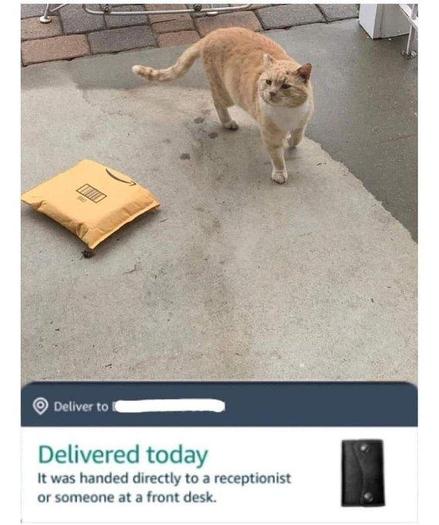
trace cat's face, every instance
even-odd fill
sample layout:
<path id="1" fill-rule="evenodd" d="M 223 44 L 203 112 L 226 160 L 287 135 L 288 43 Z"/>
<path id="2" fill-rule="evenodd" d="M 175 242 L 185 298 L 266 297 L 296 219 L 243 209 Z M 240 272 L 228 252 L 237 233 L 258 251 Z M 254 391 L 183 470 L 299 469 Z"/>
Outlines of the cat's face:
<path id="1" fill-rule="evenodd" d="M 260 95 L 265 102 L 270 105 L 288 107 L 296 107 L 301 105 L 307 100 L 310 90 L 309 80 L 312 67 L 309 63 L 294 69 L 289 61 L 276 61 L 270 55 L 264 54 L 264 70 L 259 79 L 258 87 Z"/>

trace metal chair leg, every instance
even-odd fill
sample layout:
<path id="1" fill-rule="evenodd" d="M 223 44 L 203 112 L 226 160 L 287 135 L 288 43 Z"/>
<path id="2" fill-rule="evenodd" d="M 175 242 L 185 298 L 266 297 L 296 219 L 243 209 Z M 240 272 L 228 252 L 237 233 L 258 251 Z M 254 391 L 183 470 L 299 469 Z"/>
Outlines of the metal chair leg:
<path id="1" fill-rule="evenodd" d="M 408 12 L 405 7 L 401 9 L 406 16 L 410 23 L 410 28 L 408 37 L 407 42 L 406 49 L 402 51 L 402 55 L 408 59 L 413 58 L 417 56 L 417 52 L 413 49 L 413 45 L 418 26 L 417 24 L 418 10 L 418 4 L 409 4 L 409 8 Z"/>
<path id="2" fill-rule="evenodd" d="M 414 38 L 415 33 L 415 29 L 411 26 L 410 31 L 408 36 L 407 45 L 405 51 L 403 51 L 403 55 L 407 58 L 409 59 L 411 58 L 415 58 L 417 55 L 416 51 L 412 49 Z"/>
<path id="3" fill-rule="evenodd" d="M 39 18 L 39 21 L 44 24 L 52 23 L 51 22 L 52 20 L 50 16 L 48 16 L 48 14 L 50 10 L 50 4 L 46 4 L 43 15 Z"/>

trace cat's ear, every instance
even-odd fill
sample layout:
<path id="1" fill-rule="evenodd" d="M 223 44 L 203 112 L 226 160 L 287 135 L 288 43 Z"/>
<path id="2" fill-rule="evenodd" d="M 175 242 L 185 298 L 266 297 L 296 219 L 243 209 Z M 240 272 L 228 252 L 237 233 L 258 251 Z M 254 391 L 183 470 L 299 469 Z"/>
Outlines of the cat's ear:
<path id="1" fill-rule="evenodd" d="M 309 80 L 311 74 L 312 66 L 310 63 L 306 63 L 298 68 L 295 73 L 305 81 Z"/>
<path id="2" fill-rule="evenodd" d="M 272 65 L 274 63 L 274 59 L 270 54 L 266 53 L 264 53 L 263 58 L 263 64 L 265 69 L 269 69 Z"/>

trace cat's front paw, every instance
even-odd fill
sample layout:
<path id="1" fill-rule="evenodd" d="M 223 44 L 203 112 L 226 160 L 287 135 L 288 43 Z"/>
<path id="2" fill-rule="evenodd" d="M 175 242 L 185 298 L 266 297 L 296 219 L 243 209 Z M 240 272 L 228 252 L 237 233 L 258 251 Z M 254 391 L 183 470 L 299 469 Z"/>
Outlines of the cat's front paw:
<path id="1" fill-rule="evenodd" d="M 288 174 L 286 170 L 273 170 L 272 175 L 272 177 L 271 177 L 273 181 L 279 184 L 284 184 L 288 179 Z"/>
<path id="2" fill-rule="evenodd" d="M 224 128 L 234 131 L 239 129 L 239 127 L 237 123 L 234 120 L 230 120 L 229 122 L 223 124 Z"/>

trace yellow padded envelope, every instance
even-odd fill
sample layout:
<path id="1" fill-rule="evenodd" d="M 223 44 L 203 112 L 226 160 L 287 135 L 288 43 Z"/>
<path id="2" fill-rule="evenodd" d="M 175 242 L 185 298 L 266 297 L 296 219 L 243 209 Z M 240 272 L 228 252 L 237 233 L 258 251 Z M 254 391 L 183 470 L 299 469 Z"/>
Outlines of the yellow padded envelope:
<path id="1" fill-rule="evenodd" d="M 75 166 L 26 192 L 22 196 L 22 200 L 38 211 L 52 218 L 76 235 L 92 249 L 117 230 L 140 215 L 161 205 L 156 197 L 147 189 L 141 186 L 122 173 L 91 160 L 82 160 Z"/>

